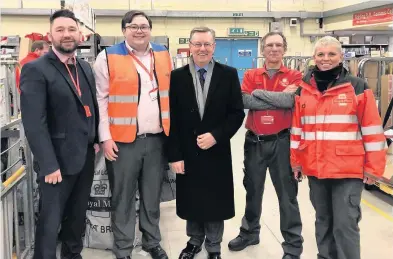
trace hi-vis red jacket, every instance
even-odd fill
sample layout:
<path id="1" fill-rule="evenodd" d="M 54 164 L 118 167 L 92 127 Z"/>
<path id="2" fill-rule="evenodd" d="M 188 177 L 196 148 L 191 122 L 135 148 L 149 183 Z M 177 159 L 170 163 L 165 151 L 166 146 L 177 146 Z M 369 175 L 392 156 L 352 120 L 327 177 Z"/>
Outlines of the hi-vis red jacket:
<path id="1" fill-rule="evenodd" d="M 294 171 L 300 170 L 304 175 L 316 177 L 320 179 L 333 178 L 364 178 L 364 176 L 379 178 L 383 174 L 385 167 L 387 146 L 375 100 L 372 92 L 363 80 L 347 74 L 344 68 L 341 74 L 332 87 L 323 94 L 318 91 L 311 71 L 305 76 L 301 85 L 301 90 L 295 98 L 294 114 L 292 123 L 291 138 L 291 165 Z"/>

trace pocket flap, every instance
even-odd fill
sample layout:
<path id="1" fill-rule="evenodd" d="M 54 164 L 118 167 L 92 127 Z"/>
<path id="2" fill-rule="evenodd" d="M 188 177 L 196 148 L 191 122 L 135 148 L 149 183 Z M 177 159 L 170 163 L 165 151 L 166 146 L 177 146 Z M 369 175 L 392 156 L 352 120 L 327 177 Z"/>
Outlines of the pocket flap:
<path id="1" fill-rule="evenodd" d="M 337 145 L 336 148 L 336 155 L 348 155 L 346 156 L 355 155 L 364 155 L 365 153 L 364 146 L 362 145 Z"/>
<path id="2" fill-rule="evenodd" d="M 305 143 L 304 143 L 300 145 L 299 146 L 298 150 L 304 150 L 308 145 Z"/>
<path id="3" fill-rule="evenodd" d="M 64 139 L 65 137 L 65 133 L 53 133 L 55 134 L 51 134 L 51 138 L 58 139 Z"/>

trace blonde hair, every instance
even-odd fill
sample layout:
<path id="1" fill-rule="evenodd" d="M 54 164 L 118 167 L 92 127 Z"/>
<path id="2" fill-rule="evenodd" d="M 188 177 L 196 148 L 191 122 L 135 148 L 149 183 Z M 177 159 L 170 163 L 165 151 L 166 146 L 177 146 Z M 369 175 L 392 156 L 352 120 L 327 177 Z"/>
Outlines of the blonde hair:
<path id="1" fill-rule="evenodd" d="M 313 54 L 315 55 L 318 48 L 322 46 L 327 46 L 331 45 L 336 46 L 340 54 L 341 52 L 342 54 L 342 46 L 340 42 L 335 38 L 331 36 L 325 36 L 317 41 L 314 46 Z"/>

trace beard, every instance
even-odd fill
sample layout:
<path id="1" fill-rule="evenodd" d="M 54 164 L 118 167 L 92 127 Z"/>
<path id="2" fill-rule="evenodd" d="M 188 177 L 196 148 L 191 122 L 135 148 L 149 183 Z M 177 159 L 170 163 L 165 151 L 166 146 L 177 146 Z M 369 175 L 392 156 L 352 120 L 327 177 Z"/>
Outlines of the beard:
<path id="1" fill-rule="evenodd" d="M 72 46 L 68 47 L 63 46 L 63 44 L 62 43 L 54 42 L 52 43 L 55 48 L 60 52 L 64 54 L 72 54 L 77 49 L 78 45 L 78 44 L 76 40 L 74 40 Z"/>

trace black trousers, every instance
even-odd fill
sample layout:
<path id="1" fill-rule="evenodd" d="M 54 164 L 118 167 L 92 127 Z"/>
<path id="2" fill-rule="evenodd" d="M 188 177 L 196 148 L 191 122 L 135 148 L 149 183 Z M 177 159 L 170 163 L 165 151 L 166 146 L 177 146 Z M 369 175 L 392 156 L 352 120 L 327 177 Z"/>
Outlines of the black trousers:
<path id="1" fill-rule="evenodd" d="M 280 228 L 284 241 L 282 245 L 284 253 L 292 255 L 298 256 L 302 253 L 303 249 L 302 245 L 303 239 L 301 235 L 302 225 L 297 198 L 298 188 L 298 182 L 294 179 L 290 163 L 290 146 L 289 131 L 272 138 L 259 139 L 249 131 L 246 134 L 244 149 L 244 178 L 243 183 L 246 190 L 246 203 L 245 214 L 242 220 L 242 225 L 240 229 L 240 235 L 246 237 L 255 239 L 259 237 L 261 225 L 260 221 L 262 210 L 262 201 L 266 176 L 267 168 L 269 168 L 271 178 L 278 197 L 280 213 Z"/>
<path id="2" fill-rule="evenodd" d="M 210 222 L 199 222 L 191 221 L 187 220 L 186 230 L 187 234 L 190 238 L 189 243 L 199 247 L 205 242 L 205 247 L 208 253 L 217 253 L 221 252 L 221 244 L 223 236 L 224 230 L 224 221 Z"/>
<path id="3" fill-rule="evenodd" d="M 77 259 L 81 258 L 80 254 L 83 248 L 82 235 L 85 229 L 85 224 L 86 212 L 94 174 L 94 163 L 95 155 L 93 146 L 89 146 L 87 152 L 85 164 L 81 172 L 75 175 L 62 175 L 62 182 L 55 185 L 46 183 L 43 177 L 39 179 L 40 199 L 40 210 L 35 237 L 34 259 L 56 259 L 56 251 L 58 236 L 62 242 L 61 259 Z M 61 224 L 61 231 L 59 235 L 58 231 Z"/>
<path id="4" fill-rule="evenodd" d="M 316 212 L 315 231 L 316 229 L 316 240 L 319 252 L 317 258 L 320 259 L 360 259 L 360 232 L 358 224 L 361 219 L 361 210 L 360 206 L 362 190 L 364 185 L 362 179 L 318 179 L 314 177 L 308 177 L 310 192 L 310 199 Z"/>

